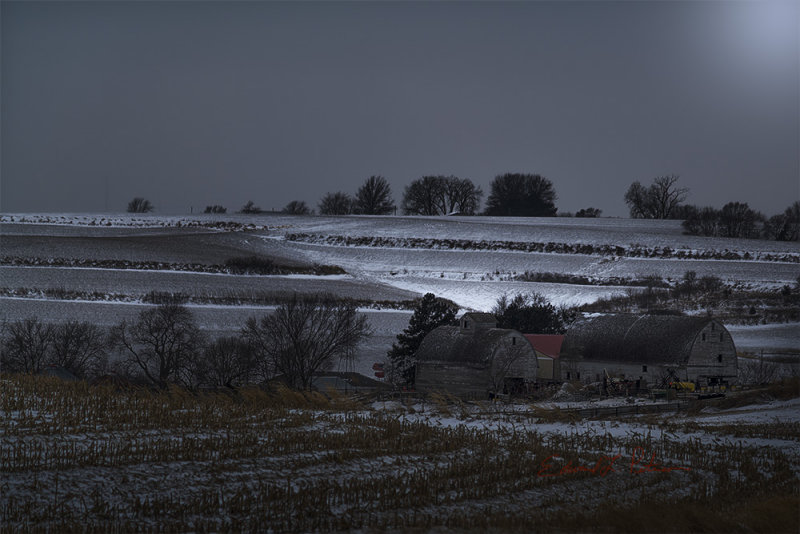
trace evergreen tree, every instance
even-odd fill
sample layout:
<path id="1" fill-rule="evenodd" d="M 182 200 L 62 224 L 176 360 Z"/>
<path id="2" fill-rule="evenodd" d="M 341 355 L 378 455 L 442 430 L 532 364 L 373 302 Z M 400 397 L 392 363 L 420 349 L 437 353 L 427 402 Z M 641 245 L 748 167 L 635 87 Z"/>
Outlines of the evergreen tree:
<path id="1" fill-rule="evenodd" d="M 413 385 L 414 381 L 416 362 L 416 353 L 424 337 L 431 331 L 439 326 L 456 325 L 455 317 L 458 309 L 452 302 L 437 297 L 431 293 L 426 293 L 417 303 L 407 328 L 397 336 L 397 343 L 394 343 L 388 353 L 389 358 L 398 378 L 405 383 Z"/>

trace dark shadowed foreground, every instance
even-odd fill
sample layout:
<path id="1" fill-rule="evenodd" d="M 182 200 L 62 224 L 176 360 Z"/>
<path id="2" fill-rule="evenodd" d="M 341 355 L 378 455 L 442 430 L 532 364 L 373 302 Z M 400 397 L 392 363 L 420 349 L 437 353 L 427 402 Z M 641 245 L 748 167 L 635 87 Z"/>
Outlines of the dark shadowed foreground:
<path id="1" fill-rule="evenodd" d="M 102 531 L 302 531 L 419 529 L 636 532 L 798 532 L 800 422 L 797 413 L 797 382 L 741 394 L 737 402 L 717 405 L 714 417 L 649 415 L 639 419 L 577 421 L 573 416 L 531 405 L 464 404 L 435 395 L 412 406 L 383 401 L 363 404 L 346 397 L 252 390 L 191 395 L 177 388 L 158 394 L 117 384 L 95 387 L 39 377 L 4 376 L 0 401 L 1 530 L 8 531 L 36 529 Z M 771 398 L 772 406 L 753 404 Z"/>

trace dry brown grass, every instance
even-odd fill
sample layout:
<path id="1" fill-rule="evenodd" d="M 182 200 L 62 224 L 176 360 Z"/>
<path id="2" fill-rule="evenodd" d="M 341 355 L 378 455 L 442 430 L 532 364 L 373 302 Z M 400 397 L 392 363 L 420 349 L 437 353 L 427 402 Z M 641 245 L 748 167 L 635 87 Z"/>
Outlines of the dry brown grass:
<path id="1" fill-rule="evenodd" d="M 623 437 L 585 432 L 570 424 L 566 433 L 540 434 L 533 422 L 521 425 L 509 416 L 508 424 L 443 426 L 417 415 L 375 412 L 346 397 L 281 389 L 271 392 L 256 389 L 195 395 L 177 388 L 161 393 L 139 390 L 122 391 L 38 377 L 4 377 L 0 399 L 0 472 L 4 475 L 0 504 L 0 530 L 105 531 L 236 531 L 427 530 L 431 529 L 572 532 L 714 532 L 782 532 L 798 526 L 784 507 L 796 506 L 800 486 L 790 460 L 778 449 L 634 433 Z M 625 463 L 605 477 L 586 472 L 541 478 L 543 463 L 554 454 L 580 465 L 593 465 L 607 454 L 620 454 L 627 462 L 639 447 L 654 454 L 663 465 L 689 467 L 690 471 L 630 474 Z M 470 411 L 441 395 L 435 406 L 459 415 Z M 502 413 L 489 422 L 504 422 Z"/>

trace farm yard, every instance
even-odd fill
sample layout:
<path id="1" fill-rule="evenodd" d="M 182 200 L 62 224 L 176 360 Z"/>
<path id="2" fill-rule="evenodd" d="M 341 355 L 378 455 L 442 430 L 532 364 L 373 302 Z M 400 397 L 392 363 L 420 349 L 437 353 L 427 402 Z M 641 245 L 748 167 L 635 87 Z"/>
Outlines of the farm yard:
<path id="1" fill-rule="evenodd" d="M 528 404 L 466 403 L 438 396 L 405 403 L 390 398 L 358 400 L 333 394 L 248 390 L 191 395 L 177 388 L 163 393 L 65 382 L 47 377 L 6 376 L 2 381 L 0 470 L 2 477 L 0 516 L 3 531 L 36 529 L 106 531 L 289 531 L 451 529 L 629 532 L 797 532 L 800 491 L 800 404 L 795 381 L 692 407 L 688 411 L 583 420 L 569 412 L 585 402 Z"/>

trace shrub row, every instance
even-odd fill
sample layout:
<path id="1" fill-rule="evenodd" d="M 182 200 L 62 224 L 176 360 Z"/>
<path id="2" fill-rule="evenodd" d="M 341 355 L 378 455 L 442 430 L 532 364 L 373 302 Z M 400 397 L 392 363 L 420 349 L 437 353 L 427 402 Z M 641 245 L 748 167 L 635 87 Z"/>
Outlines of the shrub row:
<path id="1" fill-rule="evenodd" d="M 588 244 L 575 243 L 496 241 L 399 237 L 383 237 L 326 235 L 302 233 L 292 233 L 285 236 L 288 241 L 340 246 L 448 250 L 505 251 L 610 256 L 636 258 L 712 259 L 717 260 L 753 260 L 777 262 L 800 263 L 800 254 L 792 253 L 777 254 L 765 252 L 754 253 L 726 250 L 695 250 L 673 249 L 669 247 L 647 247 L 636 245 L 625 247 L 614 245 Z"/>
<path id="2" fill-rule="evenodd" d="M 253 274 L 270 275 L 295 274 L 330 275 L 347 274 L 341 267 L 328 265 L 316 265 L 310 266 L 277 264 L 270 259 L 255 256 L 228 258 L 223 265 L 190 263 L 178 263 L 147 261 L 139 261 L 108 259 L 104 260 L 90 259 L 46 258 L 6 256 L 0 258 L 0 265 L 48 267 L 71 267 L 105 269 L 121 269 L 171 271 L 223 274 Z"/>
<path id="3" fill-rule="evenodd" d="M 143 295 L 134 295 L 75 290 L 63 288 L 14 288 L 0 287 L 0 296 L 7 297 L 62 300 L 76 300 L 118 302 L 141 302 L 149 304 L 198 304 L 234 306 L 243 305 L 257 305 L 270 306 L 283 304 L 291 300 L 293 292 L 272 292 L 254 291 L 249 293 L 230 291 L 225 294 L 201 294 L 189 295 L 178 292 L 151 291 Z M 354 303 L 358 308 L 407 310 L 414 309 L 417 300 L 403 300 L 395 301 L 387 300 L 353 299 L 341 298 Z"/>

